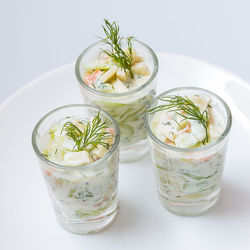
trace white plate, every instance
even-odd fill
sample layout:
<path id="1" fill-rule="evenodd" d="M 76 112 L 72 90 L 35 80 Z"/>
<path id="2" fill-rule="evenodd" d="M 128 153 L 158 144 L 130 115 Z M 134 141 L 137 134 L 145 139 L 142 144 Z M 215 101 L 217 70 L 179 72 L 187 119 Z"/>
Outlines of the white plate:
<path id="1" fill-rule="evenodd" d="M 191 58 L 169 54 L 159 54 L 160 69 L 158 77 L 158 93 L 173 87 L 190 85 L 203 87 L 209 89 L 222 96 L 228 103 L 232 110 L 233 116 L 233 125 L 224 174 L 223 192 L 217 205 L 208 214 L 197 217 L 183 217 L 171 214 L 160 205 L 156 192 L 151 161 L 149 156 L 135 163 L 120 165 L 119 193 L 120 207 L 117 217 L 111 226 L 104 231 L 94 235 L 84 236 L 75 235 L 67 232 L 57 224 L 37 162 L 31 146 L 31 135 L 33 127 L 42 115 L 59 106 L 72 103 L 81 103 L 81 99 L 74 73 L 74 64 L 70 64 L 50 72 L 28 84 L 7 100 L 0 108 L 0 150 L 1 154 L 0 209 L 0 249 L 5 250 L 23 249 L 27 250 L 52 249 L 68 250 L 79 249 L 117 250 L 128 249 L 190 249 L 195 250 L 250 249 L 250 129 L 250 88 L 248 84 L 232 74 L 210 64 Z"/>

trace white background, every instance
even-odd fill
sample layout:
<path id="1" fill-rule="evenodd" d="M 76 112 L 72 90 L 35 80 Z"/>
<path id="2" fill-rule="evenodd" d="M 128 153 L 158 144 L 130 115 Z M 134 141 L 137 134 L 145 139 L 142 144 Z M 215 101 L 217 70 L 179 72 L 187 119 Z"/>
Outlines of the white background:
<path id="1" fill-rule="evenodd" d="M 75 60 L 82 50 L 98 39 L 95 37 L 102 35 L 101 23 L 103 18 L 119 21 L 122 33 L 126 35 L 132 35 L 148 44 L 156 51 L 176 53 L 203 59 L 221 66 L 250 81 L 250 32 L 249 28 L 250 18 L 250 2 L 246 0 L 167 0 L 163 1 L 157 0 L 146 1 L 126 0 L 122 1 L 114 0 L 95 1 L 91 0 L 39 0 L 0 0 L 0 68 L 1 80 L 0 103 L 6 99 L 9 95 L 29 81 L 49 70 Z"/>

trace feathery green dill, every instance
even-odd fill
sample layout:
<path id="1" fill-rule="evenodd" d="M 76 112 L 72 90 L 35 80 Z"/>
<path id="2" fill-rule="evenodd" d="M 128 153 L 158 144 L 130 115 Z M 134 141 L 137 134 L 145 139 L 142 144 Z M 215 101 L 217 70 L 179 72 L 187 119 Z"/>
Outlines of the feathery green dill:
<path id="1" fill-rule="evenodd" d="M 85 126 L 84 131 L 82 131 L 75 125 L 71 122 L 69 121 L 65 123 L 61 131 L 61 135 L 64 131 L 66 132 L 66 136 L 68 136 L 73 139 L 74 143 L 75 141 L 75 147 L 74 145 L 73 151 L 82 151 L 86 149 L 87 149 L 87 147 L 91 145 L 95 147 L 95 148 L 99 145 L 103 146 L 108 149 L 110 145 L 110 144 L 104 141 L 113 137 L 113 135 L 109 132 L 103 131 L 103 129 L 108 128 L 112 125 L 111 124 L 106 118 L 103 122 L 100 116 L 100 112 L 98 112 L 98 113 L 91 122 L 91 121 L 87 122 Z"/>
<path id="2" fill-rule="evenodd" d="M 154 113 L 160 111 L 166 110 L 170 111 L 175 112 L 186 120 L 186 119 L 195 120 L 202 124 L 204 128 L 206 133 L 206 137 L 203 142 L 204 144 L 208 142 L 208 112 L 206 108 L 202 113 L 199 108 L 199 107 L 194 104 L 187 96 L 181 97 L 183 96 L 173 95 L 171 96 L 166 96 L 159 98 L 162 101 L 166 102 L 166 104 L 160 105 L 154 108 L 148 110 L 147 112 Z M 182 112 L 184 113 L 179 113 Z"/>
<path id="3" fill-rule="evenodd" d="M 119 31 L 120 30 L 119 25 L 115 22 L 110 23 L 108 20 L 104 19 L 105 25 L 102 25 L 104 32 L 106 36 L 105 38 L 101 38 L 101 41 L 110 47 L 110 49 L 101 49 L 102 52 L 106 54 L 113 59 L 114 62 L 118 64 L 121 69 L 126 73 L 127 69 L 130 74 L 131 78 L 134 78 L 133 74 L 131 70 L 132 62 L 133 59 L 132 54 L 132 39 L 135 38 L 131 36 L 127 38 L 126 37 L 127 43 L 127 51 L 124 51 L 122 47 L 124 38 L 120 36 Z"/>

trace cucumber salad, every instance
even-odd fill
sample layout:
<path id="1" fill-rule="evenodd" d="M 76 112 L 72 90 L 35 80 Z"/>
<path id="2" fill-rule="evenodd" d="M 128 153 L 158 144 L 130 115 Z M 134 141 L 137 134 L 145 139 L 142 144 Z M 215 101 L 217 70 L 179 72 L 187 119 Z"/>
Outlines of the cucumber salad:
<path id="1" fill-rule="evenodd" d="M 163 143 L 170 146 L 165 148 L 158 144 L 151 143 L 153 160 L 156 166 L 155 171 L 160 198 L 163 204 L 170 209 L 175 210 L 168 204 L 182 203 L 180 204 L 202 202 L 207 199 L 216 199 L 220 190 L 222 172 L 224 164 L 226 147 L 224 142 L 215 144 L 225 130 L 226 126 L 226 120 L 221 112 L 217 110 L 211 97 L 206 94 L 196 94 L 191 96 L 173 95 L 164 95 L 159 98 L 161 105 L 151 108 L 149 111 L 152 117 L 149 125 L 153 134 Z M 209 144 L 214 144 L 216 145 L 207 149 Z M 173 211 L 175 212 L 185 214 L 185 211 Z"/>
<path id="2" fill-rule="evenodd" d="M 123 157 L 123 150 L 130 148 L 132 149 L 134 145 L 142 143 L 146 144 L 146 132 L 144 126 L 144 113 L 155 94 L 155 84 L 154 79 L 158 69 L 158 61 L 153 51 L 147 46 L 137 40 L 132 36 L 124 38 L 120 36 L 118 24 L 115 22 L 111 23 L 105 19 L 105 23 L 103 29 L 105 36 L 97 43 L 91 46 L 81 54 L 76 63 L 76 73 L 85 102 L 95 105 L 103 109 L 113 116 L 116 121 L 118 122 L 121 134 L 121 157 Z M 125 157 L 131 157 L 131 153 Z"/>
<path id="3" fill-rule="evenodd" d="M 97 217 L 99 215 L 116 208 L 117 202 L 116 196 L 117 190 L 118 166 L 118 152 L 100 164 L 92 165 L 103 158 L 112 148 L 116 136 L 113 128 L 110 122 L 106 119 L 102 119 L 99 113 L 87 119 L 83 119 L 80 117 L 67 117 L 58 121 L 52 125 L 43 138 L 41 142 L 42 153 L 49 161 L 69 168 L 63 169 L 54 168 L 49 165 L 43 166 L 42 170 L 56 211 L 59 215 L 70 220 L 89 219 Z"/>

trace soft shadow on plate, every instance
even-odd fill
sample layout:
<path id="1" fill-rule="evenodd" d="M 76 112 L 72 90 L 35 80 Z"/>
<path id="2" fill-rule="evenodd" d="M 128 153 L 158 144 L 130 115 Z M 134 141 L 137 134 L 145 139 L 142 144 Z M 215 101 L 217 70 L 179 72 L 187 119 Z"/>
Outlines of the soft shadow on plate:
<path id="1" fill-rule="evenodd" d="M 112 223 L 105 231 L 107 231 L 107 233 L 112 233 L 112 235 L 121 234 L 125 234 L 123 233 L 127 232 L 131 231 L 133 227 L 135 227 L 138 222 L 138 209 L 134 206 L 133 206 L 132 202 L 129 201 L 125 199 L 119 198 L 119 207 L 118 212 L 116 217 Z"/>
<path id="2" fill-rule="evenodd" d="M 241 214 L 243 217 L 244 213 L 247 217 L 249 215 L 250 207 L 250 190 L 246 190 L 241 186 L 237 185 L 231 181 L 225 180 L 223 182 L 221 195 L 219 200 L 215 206 L 208 214 L 208 215 L 215 216 L 222 216 L 229 217 L 229 218 L 236 215 L 237 214 Z"/>

